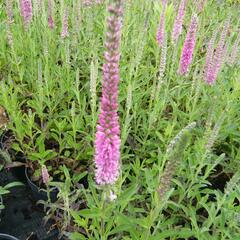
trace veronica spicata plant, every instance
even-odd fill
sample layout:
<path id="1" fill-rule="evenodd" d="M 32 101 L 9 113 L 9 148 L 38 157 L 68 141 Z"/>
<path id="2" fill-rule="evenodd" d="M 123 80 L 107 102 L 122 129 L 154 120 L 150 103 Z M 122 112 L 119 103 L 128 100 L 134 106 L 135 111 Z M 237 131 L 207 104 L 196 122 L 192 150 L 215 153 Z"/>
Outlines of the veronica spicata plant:
<path id="1" fill-rule="evenodd" d="M 105 46 L 106 50 L 104 56 L 105 62 L 103 66 L 102 94 L 101 101 L 101 106 L 97 128 L 95 146 L 96 182 L 101 185 L 110 184 L 114 184 L 118 177 L 119 173 L 120 149 L 120 128 L 118 120 L 118 93 L 119 71 L 119 67 L 120 51 L 119 51 L 121 35 L 121 18 L 123 11 L 122 0 L 115 0 L 109 5 L 108 10 L 110 15 L 107 20 L 107 29 Z"/>
<path id="2" fill-rule="evenodd" d="M 193 15 L 188 32 L 187 33 L 186 40 L 185 38 L 184 45 L 182 51 L 179 68 L 179 74 L 184 75 L 189 71 L 189 67 L 192 61 L 193 57 L 194 50 L 196 42 L 197 24 L 197 16 L 195 15 Z"/>

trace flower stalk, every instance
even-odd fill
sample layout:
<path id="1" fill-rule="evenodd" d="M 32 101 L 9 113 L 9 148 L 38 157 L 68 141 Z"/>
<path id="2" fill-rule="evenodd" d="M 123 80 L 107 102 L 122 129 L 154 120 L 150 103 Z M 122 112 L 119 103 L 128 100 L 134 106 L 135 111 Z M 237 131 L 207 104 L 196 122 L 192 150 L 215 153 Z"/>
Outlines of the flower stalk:
<path id="1" fill-rule="evenodd" d="M 123 11 L 122 0 L 113 0 L 111 4 L 108 7 L 109 15 L 107 19 L 107 30 L 105 44 L 106 52 L 105 50 L 104 58 L 105 62 L 103 66 L 102 93 L 100 111 L 95 142 L 95 161 L 96 169 L 95 176 L 97 184 L 102 185 L 111 185 L 115 183 L 119 175 L 120 149 L 120 129 L 117 110 L 118 110 L 118 93 L 119 73 L 120 45 L 122 24 L 121 23 L 121 19 Z"/>

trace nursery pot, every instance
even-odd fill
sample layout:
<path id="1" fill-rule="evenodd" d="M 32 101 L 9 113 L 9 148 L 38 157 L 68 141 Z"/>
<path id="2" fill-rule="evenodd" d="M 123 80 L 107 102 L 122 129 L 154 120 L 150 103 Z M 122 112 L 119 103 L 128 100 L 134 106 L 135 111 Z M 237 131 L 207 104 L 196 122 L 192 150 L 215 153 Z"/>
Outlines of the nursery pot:
<path id="1" fill-rule="evenodd" d="M 20 152 L 18 153 L 14 153 L 14 161 L 20 163 L 25 164 L 23 165 L 11 168 L 11 171 L 16 178 L 20 181 L 26 183 L 27 180 L 25 175 L 25 171 L 26 165 L 25 167 L 26 160 L 25 156 L 21 153 Z"/>
<path id="2" fill-rule="evenodd" d="M 9 136 L 9 132 L 7 131 L 8 132 L 3 132 L 0 137 L 0 148 L 3 149 L 4 145 L 4 144 L 7 140 L 9 138 L 8 134 Z"/>
<path id="3" fill-rule="evenodd" d="M 13 236 L 6 234 L 1 234 L 0 232 L 0 240 L 19 240 L 19 239 Z"/>
<path id="4" fill-rule="evenodd" d="M 3 204 L 3 199 L 1 195 L 0 196 L 0 203 Z M 1 220 L 1 216 L 2 210 L 0 208 L 0 222 Z"/>
<path id="5" fill-rule="evenodd" d="M 27 181 L 28 184 L 32 192 L 32 194 L 35 200 L 39 201 L 40 200 L 46 201 L 48 198 L 47 190 L 45 189 L 41 189 L 34 183 L 31 180 L 28 173 L 28 168 L 25 168 L 25 174 Z M 57 199 L 58 189 L 55 187 L 51 188 L 50 189 L 50 194 L 49 192 L 51 202 L 56 202 Z"/>
<path id="6" fill-rule="evenodd" d="M 13 163 L 12 166 L 10 166 L 12 174 L 20 181 L 25 183 L 26 182 L 25 171 L 25 165 L 24 165 L 26 162 L 25 156 L 21 152 L 17 152 L 12 149 L 8 149 L 7 151 Z M 11 131 L 7 131 L 0 136 L 0 148 L 2 149 L 6 148 L 4 146 L 6 142 L 12 135 Z"/>

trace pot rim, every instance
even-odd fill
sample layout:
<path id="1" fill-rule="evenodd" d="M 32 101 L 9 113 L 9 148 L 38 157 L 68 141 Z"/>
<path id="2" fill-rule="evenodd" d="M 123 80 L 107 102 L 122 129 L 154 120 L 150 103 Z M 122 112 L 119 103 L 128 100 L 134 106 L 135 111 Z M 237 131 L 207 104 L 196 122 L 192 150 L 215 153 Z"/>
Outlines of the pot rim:
<path id="1" fill-rule="evenodd" d="M 39 193 L 41 191 L 46 191 L 46 189 L 38 187 L 30 178 L 28 172 L 28 167 L 25 167 L 25 173 L 27 180 L 29 183 L 30 184 L 35 188 L 38 189 Z M 50 188 L 50 191 L 53 192 L 57 192 L 58 190 L 58 188 L 57 187 L 54 187 Z"/>
<path id="2" fill-rule="evenodd" d="M 19 240 L 19 239 L 11 235 L 7 234 L 0 233 L 0 240 L 1 238 L 1 237 L 5 237 L 6 239 L 13 240 Z"/>
<path id="3" fill-rule="evenodd" d="M 1 194 L 0 197 L 0 202 L 3 206 L 3 198 Z M 0 209 L 0 215 L 1 213 L 3 209 Z M 1 222 L 1 218 L 0 216 L 0 220 Z"/>

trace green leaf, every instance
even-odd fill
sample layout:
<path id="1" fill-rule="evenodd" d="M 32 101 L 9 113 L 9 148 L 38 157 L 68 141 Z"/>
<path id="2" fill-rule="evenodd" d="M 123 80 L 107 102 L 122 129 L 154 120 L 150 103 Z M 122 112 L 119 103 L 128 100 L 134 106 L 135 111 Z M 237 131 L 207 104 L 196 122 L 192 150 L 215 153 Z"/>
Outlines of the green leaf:
<path id="1" fill-rule="evenodd" d="M 71 211 L 71 214 L 74 219 L 74 220 L 78 225 L 80 227 L 87 228 L 87 226 L 88 220 L 85 219 L 80 217 L 78 213 L 74 211 Z"/>
<path id="2" fill-rule="evenodd" d="M 77 183 L 78 182 L 85 177 L 88 173 L 89 172 L 82 172 L 84 173 L 76 174 L 73 176 L 73 182 Z"/>
<path id="3" fill-rule="evenodd" d="M 165 230 L 161 233 L 157 234 L 154 238 L 151 239 L 153 240 L 166 239 L 164 238 L 174 237 L 183 238 L 185 239 L 193 236 L 193 231 L 192 233 L 191 229 L 185 228 L 181 228 L 183 229 L 177 229 Z"/>
<path id="4" fill-rule="evenodd" d="M 16 182 L 12 182 L 4 186 L 6 187 L 3 188 L 8 189 L 9 189 L 13 187 L 20 186 L 24 186 L 24 184 L 20 182 L 14 181 Z"/>
<path id="5" fill-rule="evenodd" d="M 101 212 L 100 209 L 96 208 L 91 208 L 93 209 L 84 209 L 78 212 L 79 215 L 87 218 L 96 218 L 101 216 Z"/>
<path id="6" fill-rule="evenodd" d="M 2 187 L 0 187 L 0 195 L 2 195 L 10 193 L 10 192 Z"/>
<path id="7" fill-rule="evenodd" d="M 76 232 L 70 235 L 70 240 L 83 240 L 87 239 L 85 236 L 79 233 Z"/>
<path id="8" fill-rule="evenodd" d="M 132 225 L 126 224 L 121 224 L 123 225 L 119 225 L 115 227 L 112 231 L 111 230 L 109 235 L 112 235 L 117 233 L 130 232 L 130 231 L 133 227 Z"/>
<path id="9" fill-rule="evenodd" d="M 128 188 L 119 196 L 118 200 L 118 204 L 119 204 L 121 208 L 121 213 L 124 210 L 127 205 L 131 200 L 131 199 L 136 192 L 137 192 L 138 188 L 138 184 L 136 183 L 132 183 L 133 185 Z"/>

